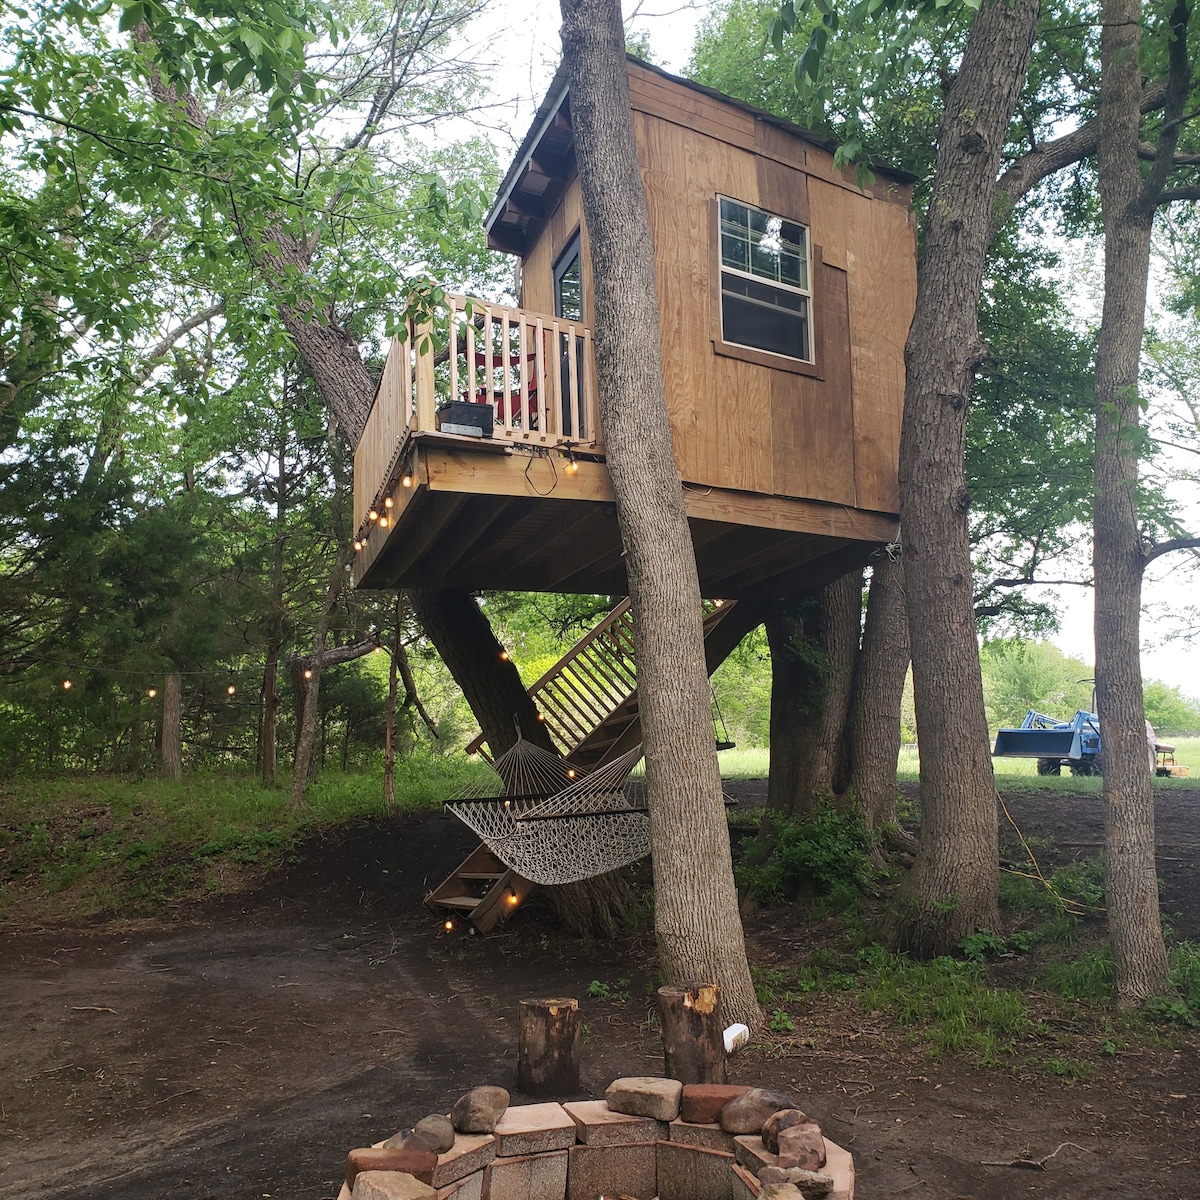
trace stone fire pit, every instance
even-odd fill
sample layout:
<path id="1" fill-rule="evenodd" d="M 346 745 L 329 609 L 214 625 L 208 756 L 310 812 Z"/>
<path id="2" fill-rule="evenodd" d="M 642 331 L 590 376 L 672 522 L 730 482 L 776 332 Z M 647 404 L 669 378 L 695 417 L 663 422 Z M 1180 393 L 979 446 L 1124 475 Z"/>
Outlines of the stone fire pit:
<path id="1" fill-rule="evenodd" d="M 507 1092 L 499 1088 L 479 1088 L 461 1098 L 453 1108 L 453 1129 L 444 1118 L 429 1118 L 370 1149 L 351 1151 L 339 1200 L 649 1200 L 854 1200 L 854 1170 L 851 1154 L 822 1136 L 820 1130 L 787 1095 L 736 1085 L 683 1085 L 671 1079 L 643 1077 L 614 1081 L 604 1099 L 507 1106 Z"/>

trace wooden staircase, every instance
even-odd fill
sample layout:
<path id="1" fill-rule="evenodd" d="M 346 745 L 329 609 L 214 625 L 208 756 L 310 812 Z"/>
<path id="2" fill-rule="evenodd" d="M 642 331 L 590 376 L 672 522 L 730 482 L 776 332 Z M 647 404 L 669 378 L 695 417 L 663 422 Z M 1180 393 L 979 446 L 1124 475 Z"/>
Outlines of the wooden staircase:
<path id="1" fill-rule="evenodd" d="M 641 739 L 632 621 L 628 598 L 618 604 L 528 690 L 553 740 L 568 763 L 588 772 L 631 750 Z M 443 916 L 449 930 L 460 917 L 482 934 L 506 920 L 536 885 L 507 868 L 482 844 L 424 900 L 428 907 Z M 704 601 L 704 636 L 707 649 L 716 630 L 734 608 L 734 602 Z M 729 654 L 735 642 L 716 655 L 708 655 L 710 672 Z M 481 734 L 467 746 L 468 753 L 480 752 L 486 738 Z"/>

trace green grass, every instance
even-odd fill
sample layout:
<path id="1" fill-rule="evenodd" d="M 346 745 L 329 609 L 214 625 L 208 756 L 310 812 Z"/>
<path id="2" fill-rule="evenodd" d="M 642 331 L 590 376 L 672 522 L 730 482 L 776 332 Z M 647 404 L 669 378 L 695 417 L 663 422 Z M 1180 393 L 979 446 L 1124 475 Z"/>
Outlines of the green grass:
<path id="1" fill-rule="evenodd" d="M 0 918 L 76 919 L 111 913 L 130 915 L 154 911 L 164 903 L 185 896 L 224 890 L 231 874 L 276 863 L 305 834 L 385 814 L 381 774 L 348 775 L 328 771 L 310 790 L 307 807 L 293 808 L 286 788 L 264 789 L 253 777 L 201 774 L 176 782 L 103 776 L 70 777 L 0 785 Z M 463 758 L 418 757 L 396 764 L 396 813 L 434 808 L 481 768 Z"/>

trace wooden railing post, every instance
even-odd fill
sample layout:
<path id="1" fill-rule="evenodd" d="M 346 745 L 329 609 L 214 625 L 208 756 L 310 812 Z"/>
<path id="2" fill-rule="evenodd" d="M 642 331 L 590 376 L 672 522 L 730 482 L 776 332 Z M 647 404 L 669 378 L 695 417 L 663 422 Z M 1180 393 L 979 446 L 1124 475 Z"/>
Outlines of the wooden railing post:
<path id="1" fill-rule="evenodd" d="M 422 432 L 435 430 L 435 409 L 436 405 L 432 322 L 423 322 L 410 328 L 416 352 L 416 409 L 417 429 Z"/>

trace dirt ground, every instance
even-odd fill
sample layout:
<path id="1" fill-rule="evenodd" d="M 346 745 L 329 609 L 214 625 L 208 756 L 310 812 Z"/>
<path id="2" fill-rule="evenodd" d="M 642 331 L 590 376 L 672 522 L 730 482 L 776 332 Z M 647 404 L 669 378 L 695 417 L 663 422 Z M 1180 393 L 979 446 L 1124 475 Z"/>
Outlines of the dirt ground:
<path id="1" fill-rule="evenodd" d="M 545 902 L 534 898 L 502 932 L 486 939 L 444 934 L 419 901 L 472 846 L 471 834 L 449 818 L 372 825 L 301 849 L 292 862 L 239 900 L 163 914 L 158 921 L 2 931 L 0 958 L 0 1198 L 175 1200 L 334 1197 L 346 1150 L 384 1137 L 431 1111 L 443 1111 L 467 1087 L 488 1081 L 515 1088 L 517 1000 L 531 995 L 576 995 L 585 1006 L 584 1095 L 598 1095 L 615 1076 L 661 1072 L 661 1047 L 646 1015 L 651 946 L 646 935 L 600 944 L 576 942 L 560 933 Z M 1097 1046 L 1095 1071 L 1087 1081 L 1056 1078 L 1037 1068 L 981 1070 L 954 1059 L 935 1061 L 881 1017 L 865 1017 L 851 994 L 791 1006 L 796 1032 L 751 1047 L 731 1060 L 731 1079 L 789 1090 L 856 1159 L 859 1197 L 1132 1199 L 1193 1200 L 1200 1195 L 1200 1035 L 1172 1028 L 1152 1043 L 1101 1055 L 1104 1015 L 1071 1030 L 1078 1044 Z M 1200 938 L 1200 793 L 1200 789 L 1164 791 L 1157 800 L 1163 906 L 1181 936 Z M 1012 815 L 1036 846 L 1053 837 L 1062 856 L 1093 856 L 1104 832 L 1098 798 L 1031 792 L 1006 796 Z M 761 912 L 746 923 L 753 958 L 762 963 L 799 963 L 810 943 L 796 909 Z M 593 979 L 609 985 L 610 999 L 585 998 Z"/>

